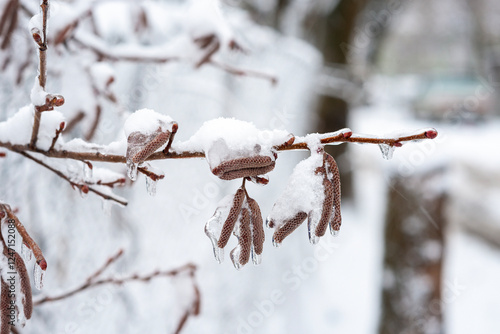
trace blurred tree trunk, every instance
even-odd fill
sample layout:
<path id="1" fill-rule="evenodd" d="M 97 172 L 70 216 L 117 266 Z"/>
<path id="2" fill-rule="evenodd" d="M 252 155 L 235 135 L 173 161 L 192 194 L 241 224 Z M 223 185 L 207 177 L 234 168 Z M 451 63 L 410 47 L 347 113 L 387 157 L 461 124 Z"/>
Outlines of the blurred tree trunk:
<path id="1" fill-rule="evenodd" d="M 444 192 L 436 189 L 436 184 L 442 184 L 444 176 L 443 170 L 435 170 L 424 175 L 419 175 L 408 178 L 397 176 L 392 179 L 388 200 L 385 233 L 385 241 L 384 272 L 381 321 L 379 327 L 379 334 L 440 334 L 444 333 L 441 291 L 442 281 L 442 270 L 444 249 L 445 209 L 446 196 Z"/>
<path id="2" fill-rule="evenodd" d="M 349 44 L 354 35 L 354 31 L 358 17 L 369 0 L 340 0 L 333 10 L 328 13 L 320 13 L 315 11 L 306 19 L 305 26 L 309 40 L 322 52 L 325 64 L 333 64 L 347 69 L 348 62 L 347 55 L 341 45 Z M 318 110 L 317 108 L 318 119 L 316 127 L 313 131 L 324 132 L 328 132 L 347 127 L 347 121 L 349 105 L 345 98 L 338 96 L 321 95 L 318 99 Z M 352 195 L 352 179 L 347 159 L 340 159 L 339 162 L 341 170 L 343 197 L 349 197 Z M 347 145 L 339 145 L 337 146 L 327 146 L 326 150 L 335 157 L 339 159 L 347 150 Z"/>

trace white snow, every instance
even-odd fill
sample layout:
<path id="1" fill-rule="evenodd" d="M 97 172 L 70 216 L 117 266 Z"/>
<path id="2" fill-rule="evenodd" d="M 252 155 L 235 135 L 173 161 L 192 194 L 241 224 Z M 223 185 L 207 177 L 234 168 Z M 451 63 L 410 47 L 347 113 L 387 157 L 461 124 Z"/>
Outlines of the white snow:
<path id="1" fill-rule="evenodd" d="M 37 13 L 31 18 L 28 25 L 28 29 L 30 33 L 30 35 L 34 33 L 35 31 L 41 35 L 39 36 L 41 36 L 43 24 L 42 19 L 42 15 L 39 13 Z"/>
<path id="2" fill-rule="evenodd" d="M 130 115 L 127 119 L 124 125 L 124 130 L 126 138 L 132 133 L 137 131 L 143 134 L 148 135 L 153 133 L 158 130 L 159 127 L 161 127 L 162 132 L 168 131 L 172 131 L 173 122 L 172 118 L 166 115 L 161 114 L 150 109 L 140 109 Z"/>
<path id="3" fill-rule="evenodd" d="M 3 122 L 0 122 L 0 142 L 9 142 L 12 144 L 27 144 L 30 142 L 33 125 L 34 115 L 34 105 L 29 105 L 22 108 L 15 114 L 7 120 Z M 38 136 L 37 147 L 43 150 L 48 150 L 55 135 L 55 131 L 59 128 L 60 123 L 64 121 L 64 117 L 62 113 L 55 111 L 42 112 Z"/>
<path id="4" fill-rule="evenodd" d="M 288 182 L 284 191 L 276 201 L 268 218 L 274 220 L 276 224 L 276 228 L 280 227 L 284 220 L 294 217 L 298 212 L 304 212 L 308 214 L 313 210 L 320 210 L 325 197 L 323 187 L 323 176 L 315 173 L 316 168 L 322 166 L 323 162 L 323 154 L 318 154 L 313 150 L 311 156 L 297 164 L 289 178 Z"/>
<path id="5" fill-rule="evenodd" d="M 279 145 L 285 143 L 290 137 L 290 133 L 284 130 L 258 130 L 253 123 L 234 119 L 235 118 L 219 118 L 205 122 L 193 136 L 188 141 L 177 143 L 173 142 L 172 150 L 178 152 L 183 151 L 194 152 L 201 151 L 205 152 L 209 164 L 212 169 L 224 161 L 237 158 L 246 157 L 258 154 L 273 157 L 272 150 L 273 146 Z"/>
<path id="6" fill-rule="evenodd" d="M 69 141 L 59 146 L 61 150 L 65 150 L 75 152 L 99 152 L 103 154 L 125 155 L 126 149 L 126 138 L 122 136 L 122 139 L 117 141 L 112 142 L 107 145 L 100 145 L 92 143 L 87 142 L 80 138 L 76 138 Z"/>
<path id="7" fill-rule="evenodd" d="M 91 65 L 89 69 L 91 75 L 93 80 L 93 82 L 97 89 L 103 92 L 107 90 L 107 86 L 114 77 L 114 71 L 112 67 L 108 64 L 103 62 L 99 62 Z"/>
<path id="8" fill-rule="evenodd" d="M 31 103 L 36 106 L 41 106 L 45 104 L 46 102 L 46 96 L 47 94 L 41 86 L 40 87 L 39 81 L 37 76 L 35 80 L 30 96 L 31 100 Z"/>

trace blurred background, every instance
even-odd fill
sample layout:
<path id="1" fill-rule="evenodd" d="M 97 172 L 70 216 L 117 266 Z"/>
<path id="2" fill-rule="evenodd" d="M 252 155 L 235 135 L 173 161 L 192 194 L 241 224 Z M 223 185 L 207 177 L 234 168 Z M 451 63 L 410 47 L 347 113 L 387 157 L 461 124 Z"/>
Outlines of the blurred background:
<path id="1" fill-rule="evenodd" d="M 201 296 L 201 315 L 189 319 L 182 333 L 382 333 L 499 333 L 500 293 L 496 292 L 500 276 L 500 124 L 499 120 L 500 2 L 493 0 L 222 0 L 221 14 L 245 52 L 216 52 L 217 62 L 276 76 L 277 84 L 250 75 L 236 76 L 208 63 L 197 69 L 187 60 L 163 62 L 120 58 L 119 49 L 143 50 L 164 45 L 189 31 L 198 16 L 191 15 L 198 1 L 51 1 L 47 90 L 61 93 L 67 101 L 60 109 L 66 117 L 65 141 L 79 137 L 102 145 L 123 137 L 123 121 L 132 111 L 146 107 L 168 115 L 179 123 L 176 141 L 187 140 L 205 121 L 222 116 L 253 122 L 259 129 L 285 129 L 298 136 L 313 132 L 330 132 L 347 126 L 357 133 L 383 136 L 434 126 L 440 134 L 435 140 L 406 144 L 395 151 L 393 159 L 385 161 L 377 145 L 340 145 L 327 148 L 338 161 L 342 178 L 342 228 L 339 237 L 325 236 L 318 245 L 309 245 L 306 226 L 302 226 L 277 249 L 271 245 L 272 230 L 267 230 L 262 265 L 234 269 L 228 256 L 220 266 L 216 261 L 203 228 L 222 197 L 235 191 L 240 181 L 221 181 L 212 175 L 204 159 L 160 161 L 153 164 L 165 172 L 165 178 L 158 183 L 156 197 L 148 194 L 143 176 L 116 191 L 130 201 L 127 207 L 112 206 L 91 194 L 85 198 L 47 170 L 10 152 L 0 162 L 0 198 L 19 210 L 18 215 L 44 251 L 49 264 L 42 295 L 53 295 L 79 285 L 121 247 L 126 255 L 108 270 L 108 275 L 117 277 L 194 263 Z M 191 292 L 180 278 L 159 278 L 147 283 L 103 286 L 87 290 L 68 299 L 38 306 L 22 333 L 173 333 Z M 5 120 L 30 101 L 29 94 L 37 73 L 36 49 L 26 25 L 38 9 L 37 0 L 0 0 L 0 120 Z M 307 152 L 281 152 L 267 186 L 248 185 L 248 192 L 259 204 L 266 217 L 294 168 Z M 99 74 L 103 65 L 112 71 L 113 85 L 99 87 Z M 82 170 L 81 163 L 59 162 L 61 168 Z M 125 166 L 105 166 L 125 174 Z M 225 253 L 237 243 L 232 239 Z"/>

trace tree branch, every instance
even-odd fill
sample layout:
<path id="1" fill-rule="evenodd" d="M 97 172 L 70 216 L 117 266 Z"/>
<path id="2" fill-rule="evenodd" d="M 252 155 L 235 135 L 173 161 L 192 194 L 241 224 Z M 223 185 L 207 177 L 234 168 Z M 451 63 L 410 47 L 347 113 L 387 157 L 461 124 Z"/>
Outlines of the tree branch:
<path id="1" fill-rule="evenodd" d="M 50 166 L 42 161 L 23 151 L 16 151 L 16 152 L 33 161 L 41 165 L 54 173 L 60 177 L 68 182 L 73 187 L 77 188 L 84 193 L 88 193 L 90 191 L 107 200 L 111 200 L 125 206 L 129 203 L 117 197 L 114 197 L 111 195 L 106 194 L 92 187 L 90 187 L 86 184 L 81 184 L 74 182 L 61 172 Z"/>
<path id="2" fill-rule="evenodd" d="M 39 73 L 38 78 L 40 87 L 45 91 L 46 81 L 46 76 L 47 72 L 46 65 L 47 38 L 46 30 L 47 26 L 47 21 L 49 6 L 48 0 L 43 0 L 41 5 L 42 19 L 42 38 L 43 39 L 39 40 L 40 36 L 34 32 L 33 36 L 36 42 L 37 42 L 39 46 Z M 35 148 L 36 146 L 37 138 L 39 130 L 41 115 L 42 112 L 39 108 L 35 107 L 35 112 L 31 138 L 30 143 L 30 147 Z"/>
<path id="3" fill-rule="evenodd" d="M 318 135 L 322 144 L 336 144 L 349 142 L 354 143 L 377 144 L 385 144 L 390 146 L 399 147 L 405 142 L 418 140 L 433 139 L 437 136 L 437 131 L 434 129 L 419 130 L 414 134 L 389 138 L 378 138 L 371 136 L 365 136 L 357 134 L 353 134 L 348 128 L 339 134 L 328 136 L 328 134 Z M 39 153 L 50 158 L 54 158 L 95 161 L 114 163 L 126 163 L 126 157 L 122 155 L 110 154 L 101 153 L 103 146 L 97 146 L 86 152 L 75 152 L 64 150 L 57 150 L 45 151 L 25 145 L 23 145 L 0 142 L 0 146 L 17 153 L 28 152 L 32 152 Z M 167 153 L 160 151 L 153 154 L 146 159 L 148 161 L 152 160 L 175 159 L 200 158 L 205 158 L 204 152 L 178 152 L 174 150 Z M 306 137 L 298 137 L 293 145 L 286 146 L 286 145 L 275 147 L 276 151 L 303 150 L 309 149 Z"/>
<path id="4" fill-rule="evenodd" d="M 102 273 L 103 267 L 91 275 L 84 283 L 77 287 L 55 296 L 47 296 L 33 302 L 33 306 L 37 306 L 45 303 L 63 300 L 87 289 L 96 287 L 100 285 L 110 284 L 119 285 L 134 281 L 148 282 L 154 278 L 161 277 L 173 277 L 183 273 L 187 273 L 191 275 L 196 270 L 196 266 L 192 264 L 187 264 L 176 269 L 165 271 L 160 271 L 158 270 L 146 275 L 133 274 L 123 278 L 113 278 L 113 277 L 101 279 L 96 279 Z M 107 263 L 105 267 L 111 263 Z"/>

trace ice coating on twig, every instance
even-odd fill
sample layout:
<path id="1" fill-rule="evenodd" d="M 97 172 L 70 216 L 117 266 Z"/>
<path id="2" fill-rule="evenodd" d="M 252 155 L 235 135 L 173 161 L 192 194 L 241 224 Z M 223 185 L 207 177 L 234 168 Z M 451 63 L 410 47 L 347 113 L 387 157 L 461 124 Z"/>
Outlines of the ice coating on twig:
<path id="1" fill-rule="evenodd" d="M 23 242 L 21 246 L 21 254 L 24 260 L 24 261 L 28 262 L 32 259 L 33 255 L 33 253 L 31 249 Z"/>
<path id="2" fill-rule="evenodd" d="M 35 285 L 36 289 L 41 290 L 43 287 L 44 281 L 43 283 L 45 272 L 45 270 L 40 267 L 40 265 L 35 263 L 34 267 L 34 271 L 33 276 L 35 281 Z"/>

